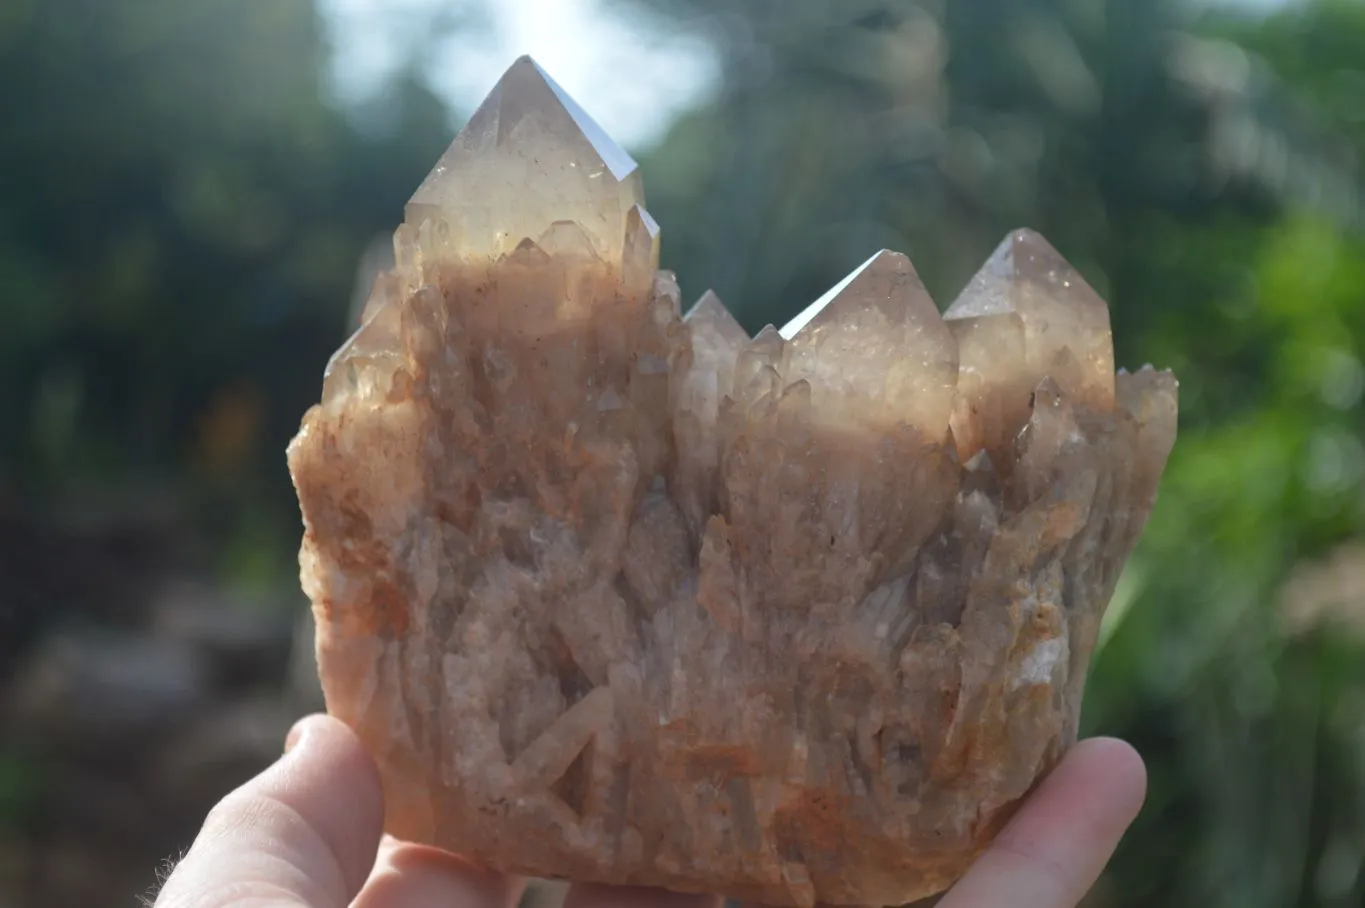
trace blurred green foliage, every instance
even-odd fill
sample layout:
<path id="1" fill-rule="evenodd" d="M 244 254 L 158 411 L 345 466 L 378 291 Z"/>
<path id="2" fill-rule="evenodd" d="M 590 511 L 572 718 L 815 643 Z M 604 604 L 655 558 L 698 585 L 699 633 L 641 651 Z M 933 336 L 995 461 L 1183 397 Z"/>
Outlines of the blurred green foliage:
<path id="1" fill-rule="evenodd" d="M 665 228 L 664 256 L 691 297 L 712 286 L 752 328 L 784 318 L 883 245 L 907 251 L 944 305 L 1010 227 L 1037 227 L 1111 300 L 1120 362 L 1173 368 L 1182 380 L 1182 433 L 1148 531 L 1115 599 L 1086 703 L 1089 730 L 1131 737 L 1151 763 L 1151 799 L 1096 899 L 1104 905 L 1345 906 L 1365 903 L 1365 589 L 1339 590 L 1316 605 L 1322 620 L 1290 622 L 1285 582 L 1365 531 L 1365 245 L 1358 161 L 1365 152 L 1365 3 L 1317 0 L 1257 18 L 1166 0 L 615 0 L 621 8 L 648 6 L 717 44 L 724 64 L 720 89 L 643 156 L 652 209 Z M 0 9 L 0 106 L 10 127 L 0 139 L 0 507 L 29 515 L 54 514 L 75 488 L 88 500 L 170 483 L 220 550 L 226 573 L 256 583 L 276 582 L 292 557 L 296 521 L 281 452 L 342 333 L 356 262 L 367 240 L 396 221 L 402 202 L 451 132 L 446 113 L 415 78 L 401 77 L 365 119 L 331 105 L 320 80 L 328 48 L 309 2 L 12 0 Z"/>
<path id="2" fill-rule="evenodd" d="M 0 750 L 0 833 L 12 832 L 11 826 L 16 826 L 33 812 L 44 781 L 39 763 L 30 756 L 16 751 Z"/>
<path id="3" fill-rule="evenodd" d="M 365 133 L 323 97 L 327 49 L 316 10 L 304 2 L 249 4 L 220 0 L 181 3 L 13 0 L 0 13 L 0 102 L 8 127 L 0 144 L 0 281 L 5 323 L 0 335 L 0 502 L 8 496 L 40 508 L 79 489 L 83 495 L 141 498 L 150 486 L 174 485 L 174 494 L 203 498 L 200 509 L 221 531 L 265 508 L 277 521 L 291 516 L 280 451 L 315 392 L 320 365 L 344 335 L 344 307 L 361 250 L 376 230 L 393 221 L 398 202 L 448 140 L 448 114 L 431 95 L 411 82 L 396 85 L 387 99 L 384 133 Z"/>

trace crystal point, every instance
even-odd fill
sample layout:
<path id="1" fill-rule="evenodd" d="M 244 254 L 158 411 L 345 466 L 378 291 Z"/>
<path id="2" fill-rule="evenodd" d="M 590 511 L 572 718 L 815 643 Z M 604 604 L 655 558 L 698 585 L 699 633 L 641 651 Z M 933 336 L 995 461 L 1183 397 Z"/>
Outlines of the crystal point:
<path id="1" fill-rule="evenodd" d="M 679 454 L 673 484 L 684 514 L 693 526 L 700 529 L 715 511 L 718 486 L 715 475 L 722 452 L 720 416 L 725 401 L 734 395 L 736 366 L 740 353 L 749 343 L 749 336 L 713 291 L 708 290 L 686 314 L 684 324 L 688 331 L 690 359 L 678 375 L 674 432 Z"/>
<path id="2" fill-rule="evenodd" d="M 687 312 L 683 319 L 697 331 L 704 331 L 736 349 L 749 340 L 749 335 L 730 311 L 713 291 L 707 290 Z"/>
<path id="3" fill-rule="evenodd" d="M 1103 410 L 1113 406 L 1115 369 L 1107 305 L 1045 239 L 1031 230 L 1015 230 L 1005 239 L 943 315 L 959 345 L 962 390 L 952 426 L 964 458 L 983 446 L 999 447 L 1026 421 L 1028 396 L 1041 379 L 1052 376 L 1063 392 Z"/>
<path id="4" fill-rule="evenodd" d="M 913 424 L 930 439 L 941 440 L 947 432 L 958 372 L 957 345 L 907 256 L 885 250 L 876 254 L 785 326 L 780 334 L 791 343 L 791 377 L 810 381 L 815 410 L 864 419 L 874 425 L 888 426 L 903 423 Z"/>
<path id="5" fill-rule="evenodd" d="M 560 220 L 551 224 L 535 243 L 549 255 L 594 262 L 597 256 L 592 240 L 577 222 L 570 220 Z"/>
<path id="6" fill-rule="evenodd" d="M 780 332 L 784 339 L 791 340 L 804 330 L 817 330 L 820 326 L 834 324 L 845 318 L 855 318 L 868 308 L 879 309 L 889 320 L 903 320 L 908 310 L 923 308 L 922 304 L 928 297 L 909 259 L 902 254 L 883 249 L 871 257 L 785 325 Z"/>
<path id="7" fill-rule="evenodd" d="M 372 300 L 378 300 L 379 304 L 366 307 L 361 325 L 330 359 L 324 370 L 323 391 L 324 402 L 352 393 L 358 397 L 382 399 L 387 393 L 391 376 L 401 365 L 401 302 L 388 296 L 388 284 L 381 279 L 376 284 Z"/>
<path id="8" fill-rule="evenodd" d="M 651 286 L 658 268 L 660 227 L 642 205 L 632 205 L 626 216 L 622 261 L 623 280 L 628 288 L 641 289 Z"/>
<path id="9" fill-rule="evenodd" d="M 621 258 L 627 213 L 644 199 L 637 164 L 530 57 L 522 57 L 509 68 L 408 202 L 406 219 L 413 225 L 436 219 L 447 223 L 463 255 L 500 256 L 526 237 L 539 237 L 557 220 L 574 220 L 584 229 L 601 259 L 617 263 Z"/>
<path id="10" fill-rule="evenodd" d="M 1140 468 L 1145 474 L 1150 486 L 1148 493 L 1153 496 L 1163 468 L 1177 434 L 1178 410 L 1178 381 L 1170 371 L 1158 371 L 1145 365 L 1139 372 L 1118 376 L 1116 388 L 1118 407 L 1132 419 L 1139 433 L 1138 458 Z"/>

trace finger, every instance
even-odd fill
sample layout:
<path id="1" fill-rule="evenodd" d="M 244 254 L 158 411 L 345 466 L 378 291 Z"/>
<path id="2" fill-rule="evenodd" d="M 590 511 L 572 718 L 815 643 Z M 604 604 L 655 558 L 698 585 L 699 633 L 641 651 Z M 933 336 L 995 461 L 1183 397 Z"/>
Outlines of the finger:
<path id="1" fill-rule="evenodd" d="M 598 884 L 576 884 L 571 886 L 564 900 L 563 908 L 717 908 L 722 900 L 717 896 L 676 893 L 663 890 L 628 886 L 609 886 Z"/>
<path id="2" fill-rule="evenodd" d="M 525 882 L 523 878 L 510 877 L 485 870 L 458 856 L 429 847 L 401 842 L 386 837 L 380 847 L 374 871 L 351 908 L 512 908 L 519 900 Z"/>
<path id="3" fill-rule="evenodd" d="M 192 848 L 167 881 L 156 903 L 157 908 L 223 908 L 260 901 L 286 908 L 344 908 L 359 891 L 374 862 L 382 825 L 382 795 L 377 769 L 352 731 L 339 721 L 325 716 L 311 716 L 301 721 L 291 733 L 286 756 L 226 797 L 212 810 Z"/>
<path id="4" fill-rule="evenodd" d="M 937 908 L 1073 908 L 1093 885 L 1129 824 L 1136 816 L 1145 795 L 1146 773 L 1140 757 L 1127 743 L 1111 739 L 1091 739 L 1073 748 L 957 885 L 947 893 Z"/>

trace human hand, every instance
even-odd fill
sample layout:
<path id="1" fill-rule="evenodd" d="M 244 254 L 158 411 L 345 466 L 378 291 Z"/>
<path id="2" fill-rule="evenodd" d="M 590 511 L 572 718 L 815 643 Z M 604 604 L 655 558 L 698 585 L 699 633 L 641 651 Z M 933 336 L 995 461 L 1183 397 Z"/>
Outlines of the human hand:
<path id="1" fill-rule="evenodd" d="M 314 715 L 294 726 L 283 759 L 226 797 L 210 813 L 194 845 L 167 880 L 154 908 L 436 908 L 509 908 L 518 900 L 524 882 L 477 868 L 459 858 L 431 848 L 381 838 L 383 807 L 378 771 L 354 734 L 342 722 Z M 1127 744 L 1109 739 L 1092 739 L 1074 747 L 963 878 L 937 905 L 943 908 L 1073 908 L 1092 885 L 1142 803 L 1146 776 L 1140 758 Z M 596 885 L 574 885 L 568 892 L 564 908 L 717 908 L 719 898 Z"/>

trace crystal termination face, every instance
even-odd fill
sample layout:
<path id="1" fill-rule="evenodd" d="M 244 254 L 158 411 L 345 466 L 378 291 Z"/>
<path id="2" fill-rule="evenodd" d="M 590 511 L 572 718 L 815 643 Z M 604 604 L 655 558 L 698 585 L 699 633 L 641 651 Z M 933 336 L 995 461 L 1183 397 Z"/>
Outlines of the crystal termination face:
<path id="1" fill-rule="evenodd" d="M 395 238 L 397 267 L 377 280 L 361 327 L 328 364 L 321 403 L 308 411 L 288 455 L 305 522 L 300 574 L 317 616 L 319 669 L 330 711 L 356 729 L 379 763 L 387 798 L 387 831 L 513 873 L 714 893 L 775 905 L 894 905 L 949 887 L 1075 738 L 1085 678 L 1104 608 L 1149 512 L 1176 431 L 1176 380 L 1167 372 L 1115 373 L 1106 305 L 1039 235 L 1014 232 L 941 318 L 906 257 L 881 251 L 780 332 L 770 326 L 752 339 L 713 293 L 682 315 L 673 276 L 658 270 L 659 227 L 646 212 L 636 165 L 528 58 L 514 64 L 413 198 Z"/>

